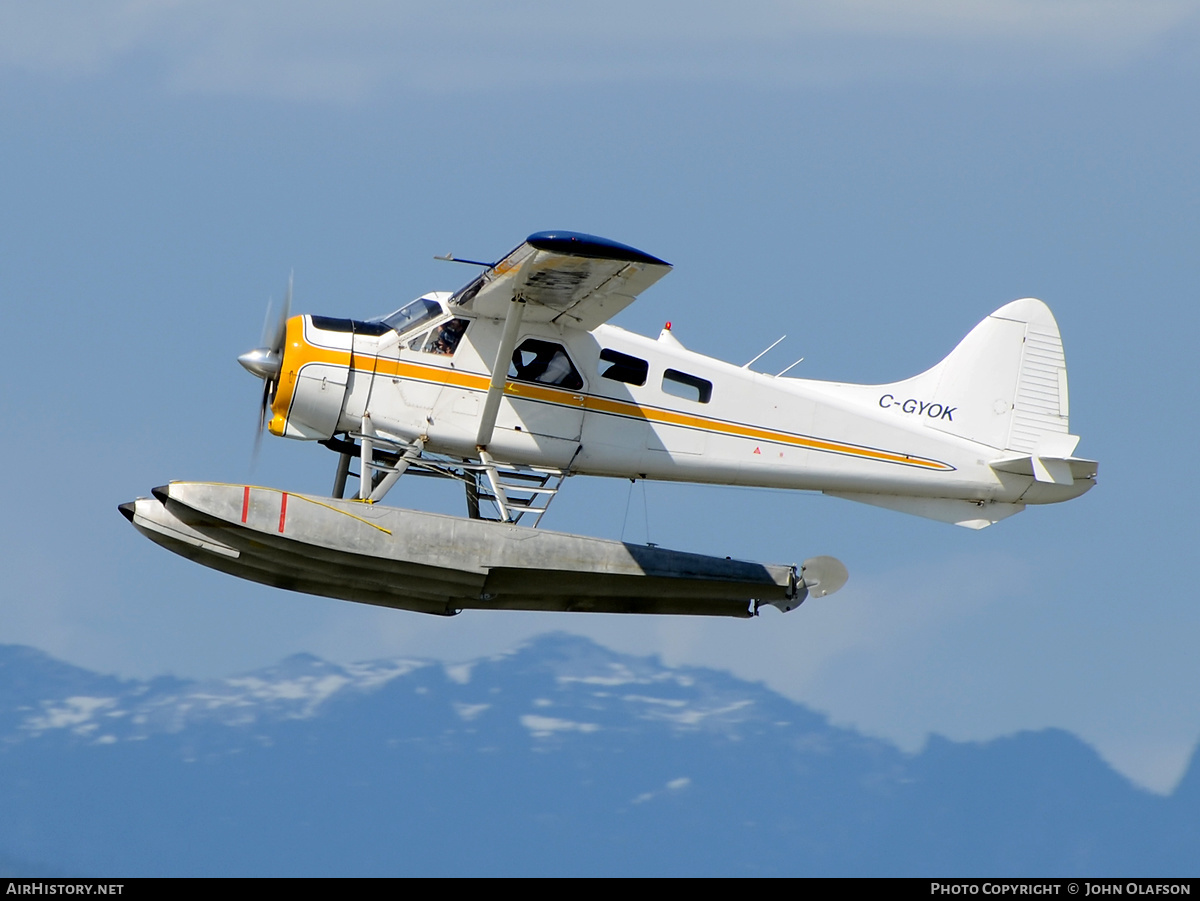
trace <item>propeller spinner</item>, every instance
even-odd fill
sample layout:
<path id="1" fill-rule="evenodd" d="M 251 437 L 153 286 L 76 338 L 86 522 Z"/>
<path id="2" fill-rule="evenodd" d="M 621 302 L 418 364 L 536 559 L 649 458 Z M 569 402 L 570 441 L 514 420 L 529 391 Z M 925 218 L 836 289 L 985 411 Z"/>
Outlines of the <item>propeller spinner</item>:
<path id="1" fill-rule="evenodd" d="M 245 369 L 263 380 L 263 390 L 259 407 L 258 425 L 255 442 L 255 459 L 257 457 L 267 419 L 267 415 L 281 372 L 287 322 L 290 316 L 293 287 L 293 277 L 289 275 L 287 290 L 278 315 L 272 320 L 272 303 L 268 303 L 260 346 L 239 356 L 238 361 Z"/>

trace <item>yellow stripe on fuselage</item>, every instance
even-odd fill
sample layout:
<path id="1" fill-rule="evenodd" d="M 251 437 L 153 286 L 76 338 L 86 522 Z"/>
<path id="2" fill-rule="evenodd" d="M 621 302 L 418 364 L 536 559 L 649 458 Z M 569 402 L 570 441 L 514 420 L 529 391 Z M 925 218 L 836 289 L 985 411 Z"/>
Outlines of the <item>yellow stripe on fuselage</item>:
<path id="1" fill-rule="evenodd" d="M 954 467 L 944 462 L 875 448 L 865 447 L 684 413 L 546 385 L 511 381 L 505 383 L 505 394 L 511 397 L 704 431 L 717 434 L 741 437 L 808 449 L 912 466 L 932 471 L 953 471 Z M 294 393 L 296 377 L 305 366 L 317 364 L 351 367 L 352 352 L 313 345 L 303 336 L 301 316 L 288 322 L 285 358 L 286 367 L 272 407 L 274 417 L 270 425 L 272 434 L 282 435 Z M 355 353 L 353 357 L 353 371 L 387 377 L 400 378 L 487 393 L 489 376 L 429 365 Z"/>

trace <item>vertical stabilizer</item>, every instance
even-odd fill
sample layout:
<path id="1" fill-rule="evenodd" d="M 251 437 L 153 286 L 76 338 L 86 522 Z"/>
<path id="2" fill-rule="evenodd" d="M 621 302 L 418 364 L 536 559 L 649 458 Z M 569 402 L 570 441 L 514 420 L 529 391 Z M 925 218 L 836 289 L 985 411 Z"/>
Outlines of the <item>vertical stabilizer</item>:
<path id="1" fill-rule="evenodd" d="M 1094 484 L 1097 463 L 1073 456 L 1079 438 L 1069 433 L 1068 390 L 1064 351 L 1057 323 L 1048 307 L 1040 299 L 1026 298 L 1006 304 L 979 323 L 944 360 L 924 373 L 901 382 L 871 386 L 837 385 L 837 393 L 850 393 L 883 410 L 884 416 L 995 448 L 995 455 L 986 461 L 993 471 L 1031 477 L 1032 483 L 1016 502 L 963 498 L 914 497 L 882 494 L 827 492 L 842 497 L 977 529 L 1020 511 L 1028 503 L 1046 503 L 1077 496 Z"/>
<path id="2" fill-rule="evenodd" d="M 1003 450 L 1030 455 L 1047 442 L 1065 444 L 1069 432 L 1067 379 L 1063 347 L 1057 323 L 1048 307 L 1041 300 L 1026 298 L 1006 304 L 979 323 L 942 362 L 919 376 L 888 386 L 887 403 L 903 404 L 911 398 L 918 408 L 939 413 L 916 417 L 926 426 Z"/>

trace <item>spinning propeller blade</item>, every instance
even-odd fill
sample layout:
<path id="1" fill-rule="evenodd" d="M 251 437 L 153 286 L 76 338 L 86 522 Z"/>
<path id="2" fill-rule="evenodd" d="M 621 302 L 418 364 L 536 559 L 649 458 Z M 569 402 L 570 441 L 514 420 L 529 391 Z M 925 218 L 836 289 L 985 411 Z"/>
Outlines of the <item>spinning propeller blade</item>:
<path id="1" fill-rule="evenodd" d="M 267 326 L 271 328 L 270 334 L 264 334 L 264 340 L 263 345 L 275 353 L 282 353 L 285 337 L 287 321 L 290 317 L 293 289 L 293 274 L 289 274 L 287 290 L 279 314 L 274 323 L 270 323 L 270 304 L 268 308 L 268 316 L 264 331 L 265 333 Z"/>
<path id="2" fill-rule="evenodd" d="M 238 356 L 239 363 L 250 372 L 263 380 L 263 390 L 259 406 L 258 425 L 256 432 L 253 460 L 257 460 L 272 398 L 279 379 L 286 336 L 286 326 L 291 314 L 293 287 L 293 274 L 289 274 L 287 290 L 277 316 L 272 317 L 273 302 L 269 301 L 264 322 L 260 347 Z"/>
<path id="3" fill-rule="evenodd" d="M 255 433 L 254 447 L 252 457 L 252 468 L 257 462 L 261 447 L 263 434 L 267 419 L 267 412 L 269 408 L 272 384 L 269 380 L 264 380 L 262 396 L 259 407 L 258 423 Z"/>

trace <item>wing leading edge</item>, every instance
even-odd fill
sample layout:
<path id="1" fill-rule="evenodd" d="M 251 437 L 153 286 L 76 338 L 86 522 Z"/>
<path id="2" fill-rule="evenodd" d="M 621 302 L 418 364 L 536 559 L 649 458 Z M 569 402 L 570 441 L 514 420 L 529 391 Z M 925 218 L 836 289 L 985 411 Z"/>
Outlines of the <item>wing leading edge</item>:
<path id="1" fill-rule="evenodd" d="M 641 293 L 670 271 L 671 264 L 629 246 L 595 236 L 565 231 L 536 233 L 453 295 L 450 302 L 485 317 L 503 318 L 513 297 L 526 300 L 525 319 L 532 321 L 552 321 L 590 331 L 623 310 Z"/>

